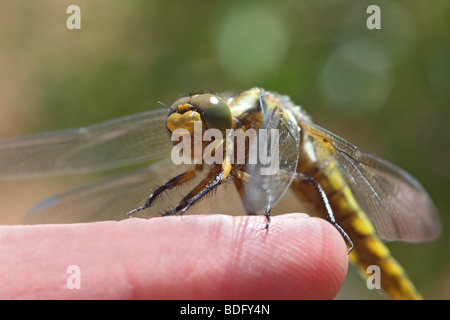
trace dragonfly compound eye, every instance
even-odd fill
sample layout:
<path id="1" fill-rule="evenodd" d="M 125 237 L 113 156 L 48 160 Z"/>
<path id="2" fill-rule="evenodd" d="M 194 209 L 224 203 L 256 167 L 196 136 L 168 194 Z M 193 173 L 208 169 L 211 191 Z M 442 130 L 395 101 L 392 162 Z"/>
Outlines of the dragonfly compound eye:
<path id="1" fill-rule="evenodd" d="M 225 137 L 226 129 L 232 129 L 232 117 L 230 109 L 226 102 L 218 96 L 213 94 L 200 94 L 192 97 L 190 104 L 191 103 L 201 115 L 203 121 L 206 128 L 214 128 L 220 130 Z"/>

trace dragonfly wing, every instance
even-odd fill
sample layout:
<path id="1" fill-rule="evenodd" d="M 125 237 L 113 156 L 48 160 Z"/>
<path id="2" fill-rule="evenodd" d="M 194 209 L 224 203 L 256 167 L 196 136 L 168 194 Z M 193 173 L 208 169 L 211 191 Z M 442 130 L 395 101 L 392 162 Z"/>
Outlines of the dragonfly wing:
<path id="1" fill-rule="evenodd" d="M 387 161 L 371 153 L 357 147 L 340 137 L 312 123 L 307 123 L 308 133 L 329 143 L 334 147 L 335 159 L 339 168 L 343 174 L 355 198 L 374 225 L 379 235 L 383 238 L 389 240 L 402 240 L 416 242 L 435 239 L 440 233 L 440 224 L 437 212 L 429 196 L 422 186 L 408 173 Z"/>
<path id="2" fill-rule="evenodd" d="M 295 174 L 297 166 L 299 154 L 299 146 L 300 136 L 299 127 L 289 110 L 280 111 L 272 101 L 265 100 L 263 95 L 260 100 L 263 112 L 263 121 L 261 126 L 258 131 L 258 158 L 256 164 L 248 164 L 246 170 L 250 177 L 249 181 L 245 186 L 243 201 L 246 209 L 248 213 L 253 214 L 264 212 L 268 207 L 272 208 L 285 194 Z M 270 161 L 268 165 L 262 161 L 261 155 L 270 155 Z M 267 134 L 263 139 L 262 134 Z"/>
<path id="3" fill-rule="evenodd" d="M 57 195 L 45 200 L 34 207 L 28 214 L 25 223 L 72 223 L 111 220 L 121 220 L 127 218 L 127 212 L 144 203 L 146 199 L 159 179 L 159 175 L 164 175 L 169 170 L 163 170 L 164 167 L 160 165 L 155 165 L 130 173 L 110 178 Z M 158 212 L 151 212 L 156 216 Z"/>
<path id="4" fill-rule="evenodd" d="M 108 169 L 153 160 L 164 156 L 169 153 L 172 146 L 165 127 L 166 108 L 123 117 L 79 129 L 48 133 L 0 140 L 0 179 L 23 178 L 55 174 L 62 174 L 90 172 L 102 169 Z"/>

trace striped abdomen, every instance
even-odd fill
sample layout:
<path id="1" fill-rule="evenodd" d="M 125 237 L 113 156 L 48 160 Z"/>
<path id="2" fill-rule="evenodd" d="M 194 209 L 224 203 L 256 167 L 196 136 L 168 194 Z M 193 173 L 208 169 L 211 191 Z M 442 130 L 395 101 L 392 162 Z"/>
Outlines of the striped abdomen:
<path id="1" fill-rule="evenodd" d="M 334 214 L 336 221 L 345 231 L 353 242 L 354 247 L 349 256 L 350 261 L 355 264 L 364 279 L 371 277 L 370 282 L 376 285 L 378 280 L 381 288 L 386 295 L 392 299 L 421 299 L 421 297 L 399 263 L 393 258 L 388 249 L 380 240 L 372 224 L 358 204 L 340 171 L 334 162 L 331 154 L 327 154 L 327 145 L 315 143 L 309 136 L 307 140 L 303 140 L 298 167 L 298 171 L 316 180 L 321 186 L 325 192 Z M 290 187 L 311 212 L 325 219 L 326 217 L 323 205 L 316 191 L 303 183 L 301 179 L 294 179 Z M 368 268 L 374 265 L 376 269 Z M 379 270 L 379 274 L 373 273 Z M 310 146 L 305 148 L 309 142 Z"/>

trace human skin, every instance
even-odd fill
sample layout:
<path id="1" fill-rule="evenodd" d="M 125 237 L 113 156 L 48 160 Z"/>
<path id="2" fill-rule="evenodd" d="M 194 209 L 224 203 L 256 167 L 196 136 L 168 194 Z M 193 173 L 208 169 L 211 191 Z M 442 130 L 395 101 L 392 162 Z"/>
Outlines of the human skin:
<path id="1" fill-rule="evenodd" d="M 338 231 L 325 220 L 301 214 L 286 214 L 273 217 L 268 230 L 264 228 L 266 222 L 264 216 L 242 216 L 210 215 L 154 218 L 149 220 L 134 218 L 116 222 L 102 222 L 79 224 L 23 226 L 0 226 L 0 299 L 331 299 L 335 297 L 345 278 L 348 262 L 345 243 Z"/>

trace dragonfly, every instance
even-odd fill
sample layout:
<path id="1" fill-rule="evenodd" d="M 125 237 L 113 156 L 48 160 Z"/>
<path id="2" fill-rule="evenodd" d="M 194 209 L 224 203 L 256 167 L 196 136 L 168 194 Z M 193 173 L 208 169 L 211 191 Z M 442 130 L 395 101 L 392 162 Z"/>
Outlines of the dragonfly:
<path id="1" fill-rule="evenodd" d="M 27 216 L 26 223 L 66 223 L 107 220 L 120 220 L 132 215 L 152 216 L 184 214 L 194 207 L 196 213 L 212 213 L 222 208 L 227 212 L 254 214 L 264 213 L 269 227 L 271 211 L 281 202 L 300 200 L 307 212 L 328 220 L 343 236 L 349 251 L 349 259 L 366 279 L 372 274 L 367 272 L 369 266 L 378 266 L 380 271 L 381 288 L 388 297 L 394 299 L 422 299 L 420 295 L 402 267 L 394 258 L 381 239 L 420 242 L 433 240 L 440 235 L 440 223 L 437 211 L 430 197 L 418 181 L 405 171 L 376 155 L 357 147 L 335 134 L 315 124 L 307 113 L 287 96 L 257 88 L 253 88 L 237 93 L 194 93 L 176 100 L 171 106 L 135 114 L 77 129 L 39 134 L 0 140 L 0 179 L 23 179 L 56 175 L 85 173 L 146 163 L 143 168 L 54 196 L 35 206 Z M 264 143 L 250 145 L 251 137 Z M 243 134 L 244 139 L 239 139 L 237 132 Z M 207 139 L 204 134 L 214 130 Z M 269 159 L 255 156 L 270 155 Z M 173 164 L 177 158 L 181 165 Z M 231 201 L 236 197 L 242 201 Z"/>

